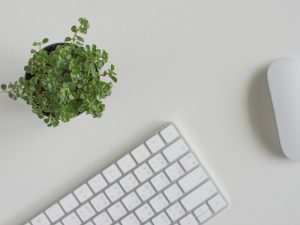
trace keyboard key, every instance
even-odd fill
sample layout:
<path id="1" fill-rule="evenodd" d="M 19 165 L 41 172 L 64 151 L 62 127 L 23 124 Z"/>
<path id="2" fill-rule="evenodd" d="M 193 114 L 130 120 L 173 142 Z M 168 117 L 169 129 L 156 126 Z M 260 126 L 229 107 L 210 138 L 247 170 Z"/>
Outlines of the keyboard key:
<path id="1" fill-rule="evenodd" d="M 79 216 L 84 223 L 86 221 L 93 217 L 96 213 L 95 211 L 90 204 L 91 203 L 85 203 L 85 204 L 78 208 L 76 211 Z"/>
<path id="2" fill-rule="evenodd" d="M 109 201 L 106 196 L 102 193 L 99 194 L 91 200 L 91 202 L 95 209 L 99 212 L 103 210 L 105 208 L 110 204 Z"/>
<path id="3" fill-rule="evenodd" d="M 181 179 L 180 178 L 179 182 L 178 182 L 184 191 L 184 192 L 188 192 L 189 191 L 200 184 L 208 178 L 207 175 L 204 170 L 200 167 L 199 167 L 197 168 Z"/>
<path id="4" fill-rule="evenodd" d="M 95 193 L 97 193 L 102 190 L 107 186 L 107 183 L 101 174 L 99 174 L 97 175 L 88 181 L 88 183 L 94 192 Z"/>
<path id="5" fill-rule="evenodd" d="M 150 157 L 150 155 L 151 155 L 149 151 L 143 143 L 142 145 L 141 145 L 134 149 L 131 153 L 137 162 L 140 163 L 146 159 Z"/>
<path id="6" fill-rule="evenodd" d="M 132 173 L 130 173 L 124 177 L 119 181 L 124 190 L 128 193 L 129 192 L 139 185 L 139 183 L 135 177 Z"/>
<path id="7" fill-rule="evenodd" d="M 180 202 L 179 204 L 178 202 L 174 204 L 166 210 L 167 212 L 167 213 L 172 220 L 173 221 L 175 221 L 179 219 L 180 218 L 185 215 L 185 212 L 183 208 L 180 204 Z"/>
<path id="8" fill-rule="evenodd" d="M 113 206 L 112 205 L 109 209 L 108 207 L 108 211 L 110 215 L 113 219 L 115 221 L 116 221 L 122 217 L 126 214 L 126 210 L 120 202 L 115 203 Z"/>
<path id="9" fill-rule="evenodd" d="M 169 143 L 173 141 L 177 138 L 179 137 L 179 133 L 178 132 L 174 126 L 174 125 L 170 124 L 172 125 L 170 125 L 161 131 L 160 133 L 165 141 L 167 142 L 165 143 Z"/>
<path id="10" fill-rule="evenodd" d="M 151 199 L 149 202 L 154 210 L 158 213 L 159 212 L 163 209 L 167 207 L 168 206 L 168 202 L 164 196 L 162 195 L 164 194 L 158 194 L 158 195 Z"/>
<path id="11" fill-rule="evenodd" d="M 134 209 L 141 204 L 141 200 L 138 197 L 135 192 L 133 192 L 131 193 L 122 199 L 123 204 L 124 204 L 128 211 L 130 211 Z"/>
<path id="12" fill-rule="evenodd" d="M 182 168 L 179 164 L 179 163 L 176 162 L 174 163 L 165 170 L 169 178 L 173 181 L 174 181 L 180 177 L 184 174 L 184 170 Z"/>
<path id="13" fill-rule="evenodd" d="M 209 208 L 209 210 L 197 217 L 197 219 L 198 219 L 200 223 L 202 223 L 209 219 L 209 218 L 213 216 L 213 214 L 211 210 Z"/>
<path id="14" fill-rule="evenodd" d="M 93 220 L 96 225 L 111 225 L 113 223 L 111 219 L 106 212 L 102 212 L 102 213 L 95 217 Z"/>
<path id="15" fill-rule="evenodd" d="M 204 201 L 214 195 L 217 191 L 216 187 L 215 187 L 211 181 L 207 181 L 207 182 L 197 188 L 187 195 L 182 199 L 181 198 L 181 202 L 187 211 L 188 211 L 203 203 Z"/>
<path id="16" fill-rule="evenodd" d="M 210 206 L 215 213 L 219 212 L 221 209 L 225 208 L 225 207 L 227 204 L 224 199 L 219 193 L 218 195 L 217 195 L 208 201 L 209 206 Z"/>
<path id="17" fill-rule="evenodd" d="M 200 206 L 194 210 L 194 213 L 196 216 L 197 217 L 209 210 L 209 208 L 207 204 L 205 202 L 204 204 Z"/>
<path id="18" fill-rule="evenodd" d="M 117 163 L 124 174 L 131 170 L 132 169 L 136 166 L 136 164 L 130 154 L 128 154 L 126 155 L 119 160 L 118 161 Z"/>
<path id="19" fill-rule="evenodd" d="M 84 202 L 88 199 L 93 196 L 93 194 L 89 187 L 85 184 L 82 185 L 74 191 L 74 193 L 78 200 L 82 203 Z"/>
<path id="20" fill-rule="evenodd" d="M 164 193 L 167 197 L 170 202 L 173 202 L 180 198 L 183 194 L 183 193 L 177 184 L 176 183 L 166 189 L 164 192 Z"/>
<path id="21" fill-rule="evenodd" d="M 62 218 L 65 214 L 61 208 L 58 204 L 54 204 L 45 211 L 48 217 L 52 222 L 56 222 L 58 219 Z"/>
<path id="22" fill-rule="evenodd" d="M 148 162 L 153 170 L 153 171 L 157 172 L 161 170 L 163 168 L 167 166 L 167 162 L 161 153 L 158 154 L 151 158 Z"/>
<path id="23" fill-rule="evenodd" d="M 104 171 L 103 169 L 103 174 L 106 179 L 109 183 L 111 183 L 118 179 L 122 175 L 120 171 L 115 164 L 113 164 L 107 168 Z"/>
<path id="24" fill-rule="evenodd" d="M 193 154 L 194 153 L 188 153 L 188 154 L 181 158 L 180 161 L 181 164 L 186 171 L 189 171 L 194 168 L 198 165 L 198 161 Z"/>
<path id="25" fill-rule="evenodd" d="M 150 206 L 149 206 L 148 203 L 145 204 L 137 209 L 135 212 L 138 217 L 143 223 L 147 220 L 153 216 L 154 216 L 154 213 Z"/>
<path id="26" fill-rule="evenodd" d="M 181 156 L 189 150 L 189 149 L 185 142 L 181 139 L 178 140 L 163 150 L 163 153 L 166 157 L 169 162 L 173 162 L 173 161 Z"/>
<path id="27" fill-rule="evenodd" d="M 145 163 L 141 165 L 141 166 L 134 170 L 134 174 L 136 175 L 140 182 L 143 182 L 149 178 L 153 175 L 153 173 L 148 165 L 148 164 Z"/>
<path id="28" fill-rule="evenodd" d="M 153 154 L 154 153 L 155 153 L 164 147 L 165 144 L 164 143 L 160 136 L 157 134 L 155 135 L 146 141 L 146 144 Z"/>
<path id="29" fill-rule="evenodd" d="M 140 225 L 140 223 L 134 214 L 131 214 L 125 217 L 125 218 L 121 220 L 121 224 L 124 225 Z"/>
<path id="30" fill-rule="evenodd" d="M 207 204 L 204 204 L 202 205 L 195 210 L 194 209 L 194 213 L 198 220 L 202 223 L 212 216 L 213 214 L 209 208 Z"/>
<path id="31" fill-rule="evenodd" d="M 79 204 L 73 195 L 74 194 L 70 194 L 68 195 L 61 200 L 60 199 L 60 203 L 63 208 L 67 213 L 71 211 L 79 205 Z"/>
<path id="32" fill-rule="evenodd" d="M 63 224 L 66 225 L 80 225 L 82 224 L 80 220 L 76 214 L 74 213 L 72 213 L 70 214 L 62 220 Z"/>
<path id="33" fill-rule="evenodd" d="M 149 182 L 147 182 L 141 186 L 136 190 L 138 194 L 142 200 L 143 201 L 144 201 L 148 199 L 154 195 L 155 193 L 155 191 Z"/>
<path id="34" fill-rule="evenodd" d="M 124 192 L 118 183 L 116 183 L 114 184 L 105 190 L 105 192 L 110 200 L 113 202 L 117 200 L 123 196 L 124 194 Z"/>
<path id="35" fill-rule="evenodd" d="M 199 225 L 199 224 L 195 217 L 191 214 L 188 215 L 182 219 L 180 220 L 180 224 L 183 225 Z"/>
<path id="36" fill-rule="evenodd" d="M 171 222 L 167 216 L 163 211 L 162 213 L 152 219 L 153 224 L 156 225 L 170 225 L 171 223 Z"/>
<path id="37" fill-rule="evenodd" d="M 41 213 L 41 214 L 37 216 L 31 221 L 32 225 L 50 225 L 50 222 L 47 218 L 44 213 Z"/>
<path id="38" fill-rule="evenodd" d="M 160 173 L 153 178 L 152 177 L 151 182 L 157 191 L 159 191 L 163 189 L 170 184 L 170 182 L 166 175 L 162 172 Z"/>

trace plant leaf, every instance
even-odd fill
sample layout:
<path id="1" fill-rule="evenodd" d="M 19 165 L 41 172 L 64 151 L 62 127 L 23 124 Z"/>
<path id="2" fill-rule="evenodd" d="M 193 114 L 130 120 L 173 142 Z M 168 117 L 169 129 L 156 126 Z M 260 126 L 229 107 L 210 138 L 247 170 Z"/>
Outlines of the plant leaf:
<path id="1" fill-rule="evenodd" d="M 84 38 L 80 36 L 77 35 L 77 39 L 81 42 L 84 42 Z"/>
<path id="2" fill-rule="evenodd" d="M 108 76 L 116 83 L 118 80 L 116 76 L 110 75 L 112 76 Z"/>
<path id="3" fill-rule="evenodd" d="M 42 41 L 43 44 L 47 43 L 49 40 L 48 38 L 44 38 Z"/>
<path id="4" fill-rule="evenodd" d="M 7 87 L 7 85 L 6 84 L 2 84 L 1 87 L 2 90 L 5 91 Z"/>
<path id="5" fill-rule="evenodd" d="M 66 37 L 65 40 L 65 42 L 68 42 L 72 40 L 71 37 Z"/>
<path id="6" fill-rule="evenodd" d="M 77 28 L 74 24 L 71 28 L 71 31 L 75 33 L 76 31 L 77 33 Z"/>

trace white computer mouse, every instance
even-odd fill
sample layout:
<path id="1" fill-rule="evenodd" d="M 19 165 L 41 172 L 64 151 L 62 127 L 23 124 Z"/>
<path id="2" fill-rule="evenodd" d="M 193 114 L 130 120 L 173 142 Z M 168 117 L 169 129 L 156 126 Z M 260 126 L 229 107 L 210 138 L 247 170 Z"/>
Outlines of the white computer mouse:
<path id="1" fill-rule="evenodd" d="M 275 114 L 276 121 L 279 137 L 282 149 L 285 155 L 289 158 L 295 160 L 300 160 L 300 58 L 288 58 L 286 59 L 281 59 L 276 61 L 271 64 L 268 70 L 268 81 L 270 92 L 271 97 Z"/>

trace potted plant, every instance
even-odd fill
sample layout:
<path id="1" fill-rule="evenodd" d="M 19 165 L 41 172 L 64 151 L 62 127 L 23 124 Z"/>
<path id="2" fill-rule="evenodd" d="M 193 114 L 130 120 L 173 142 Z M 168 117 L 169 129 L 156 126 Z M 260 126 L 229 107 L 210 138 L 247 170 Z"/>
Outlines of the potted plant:
<path id="1" fill-rule="evenodd" d="M 32 55 L 24 69 L 26 73 L 25 76 L 20 77 L 17 81 L 1 85 L 1 90 L 14 100 L 20 98 L 33 108 L 31 110 L 49 126 L 57 126 L 61 121 L 66 122 L 84 112 L 95 117 L 100 117 L 105 108 L 104 99 L 111 94 L 113 83 L 117 81 L 114 65 L 106 66 L 108 59 L 108 53 L 104 50 L 99 50 L 95 44 L 91 45 L 84 43 L 84 39 L 81 35 L 86 34 L 89 27 L 88 19 L 80 18 L 78 26 L 74 25 L 70 28 L 73 33 L 71 37 L 66 37 L 64 43 L 57 43 L 44 47 L 43 46 L 48 42 L 48 38 L 44 38 L 41 42 L 33 42 L 34 49 L 31 50 Z"/>

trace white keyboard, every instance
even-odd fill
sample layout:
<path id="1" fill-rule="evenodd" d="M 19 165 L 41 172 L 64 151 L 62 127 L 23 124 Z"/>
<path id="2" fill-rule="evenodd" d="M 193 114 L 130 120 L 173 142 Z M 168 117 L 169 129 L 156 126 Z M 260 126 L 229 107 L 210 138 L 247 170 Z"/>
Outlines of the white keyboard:
<path id="1" fill-rule="evenodd" d="M 157 132 L 153 136 L 124 156 L 66 195 L 24 225 L 143 225 L 195 225 L 202 224 L 217 214 L 227 206 L 227 202 L 187 144 L 173 123 Z"/>

